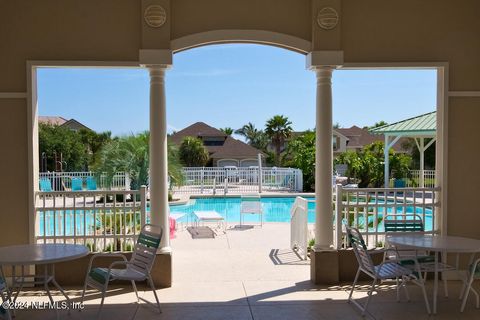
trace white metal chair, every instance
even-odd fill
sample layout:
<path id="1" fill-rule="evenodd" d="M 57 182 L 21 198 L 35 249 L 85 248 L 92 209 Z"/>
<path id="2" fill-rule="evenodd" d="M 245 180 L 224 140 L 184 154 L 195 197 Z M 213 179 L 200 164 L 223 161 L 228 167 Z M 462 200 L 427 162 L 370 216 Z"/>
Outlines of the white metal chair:
<path id="1" fill-rule="evenodd" d="M 368 251 L 362 236 L 358 229 L 347 227 L 347 234 L 349 242 L 352 247 L 358 262 L 359 266 L 356 276 L 349 295 L 348 301 L 351 302 L 360 309 L 362 316 L 364 316 L 366 312 L 374 290 L 378 282 L 395 279 L 397 286 L 397 301 L 401 300 L 400 299 L 399 291 L 400 287 L 404 287 L 408 301 L 409 299 L 409 295 L 406 286 L 406 281 L 411 281 L 421 287 L 424 298 L 427 311 L 430 315 L 430 308 L 425 289 L 424 282 L 421 278 L 421 273 L 417 271 L 416 273 L 400 264 L 399 261 L 391 260 L 386 261 L 378 265 L 374 265 L 371 257 Z M 373 282 L 369 291 L 367 299 L 363 306 L 352 298 L 359 276 L 362 272 L 373 278 Z M 416 261 L 415 263 L 418 268 L 418 264 Z M 401 283 L 399 283 L 399 279 L 401 279 Z"/>
<path id="2" fill-rule="evenodd" d="M 244 221 L 243 219 L 243 215 L 248 214 L 256 214 L 260 215 L 260 227 L 263 227 L 263 207 L 261 202 L 261 198 L 259 194 L 246 194 L 241 196 L 240 219 L 240 226 L 242 226 Z"/>
<path id="3" fill-rule="evenodd" d="M 0 294 L 2 302 L 3 303 L 8 302 L 9 300 L 9 295 L 8 295 L 6 283 L 3 274 L 3 270 L 0 269 Z M 0 306 L 0 316 L 3 317 L 8 320 L 11 320 L 11 316 L 9 311 L 8 308 L 4 308 L 3 306 Z"/>
<path id="4" fill-rule="evenodd" d="M 401 234 L 424 233 L 425 229 L 423 221 L 420 215 L 412 213 L 399 214 L 389 214 L 384 217 L 384 226 L 387 238 L 389 234 Z M 421 271 L 424 275 L 422 279 L 426 280 L 427 273 L 433 273 L 435 269 L 435 256 L 429 254 L 429 252 L 419 252 L 414 250 L 398 247 L 394 247 L 395 253 L 394 259 L 400 260 L 402 265 L 415 271 L 415 266 L 414 261 L 417 261 Z M 442 272 L 455 269 L 451 266 L 441 262 L 437 262 L 437 271 Z M 443 284 L 445 297 L 448 297 L 448 289 L 446 277 L 443 277 Z M 389 259 L 387 252 L 386 253 L 384 259 L 388 257 Z"/>
<path id="5" fill-rule="evenodd" d="M 154 225 L 146 224 L 139 235 L 130 261 L 122 254 L 101 253 L 93 255 L 90 261 L 86 277 L 81 300 L 83 304 L 86 288 L 91 287 L 101 291 L 102 297 L 100 307 L 97 316 L 99 316 L 103 306 L 106 293 L 110 282 L 114 280 L 125 280 L 130 281 L 137 297 L 137 302 L 143 301 L 158 308 L 159 312 L 162 312 L 158 298 L 150 272 L 153 265 L 163 232 L 162 228 Z M 139 297 L 135 282 L 147 280 L 152 290 L 156 300 L 156 306 L 151 302 Z M 122 260 L 111 263 L 108 268 L 92 267 L 93 262 L 97 257 L 115 257 L 122 258 Z M 116 269 L 117 265 L 126 267 L 122 269 Z"/>
<path id="6" fill-rule="evenodd" d="M 463 299 L 460 312 L 463 312 L 465 308 L 469 293 L 470 293 L 471 290 L 474 294 L 476 298 L 476 308 L 480 308 L 479 294 L 472 286 L 474 280 L 480 278 L 480 259 L 477 259 L 474 263 L 470 265 L 467 276 L 467 279 L 462 288 L 460 299 L 464 298 Z"/>

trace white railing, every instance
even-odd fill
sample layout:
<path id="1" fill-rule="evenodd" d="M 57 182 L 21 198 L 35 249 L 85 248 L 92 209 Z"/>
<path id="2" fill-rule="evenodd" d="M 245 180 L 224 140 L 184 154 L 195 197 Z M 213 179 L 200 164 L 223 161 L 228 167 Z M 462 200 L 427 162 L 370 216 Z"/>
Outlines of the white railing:
<path id="1" fill-rule="evenodd" d="M 67 190 L 71 188 L 71 184 L 72 178 L 77 178 L 82 179 L 85 187 L 87 177 L 96 177 L 95 173 L 89 171 L 87 172 L 43 172 L 39 173 L 39 179 L 49 179 L 51 183 L 52 189 L 55 191 L 63 191 Z M 130 190 L 130 180 L 128 174 L 124 172 L 117 172 L 114 176 L 112 180 L 110 187 L 107 182 L 107 176 L 104 174 L 100 175 L 99 180 L 97 183 L 97 188 L 100 190 Z"/>
<path id="2" fill-rule="evenodd" d="M 237 168 L 227 167 L 185 167 L 183 170 L 183 182 L 178 185 L 171 185 L 172 191 L 176 193 L 201 194 L 224 194 L 228 193 L 237 194 L 256 192 L 269 191 L 302 192 L 303 188 L 302 173 L 301 169 L 287 168 L 263 168 L 259 170 L 259 167 L 245 168 L 241 167 Z"/>
<path id="3" fill-rule="evenodd" d="M 309 237 L 308 226 L 308 200 L 301 197 L 297 197 L 292 207 L 291 211 L 290 234 L 290 244 L 292 249 L 302 253 L 305 261 L 307 258 L 307 254 Z"/>
<path id="4" fill-rule="evenodd" d="M 407 177 L 405 178 L 407 187 L 422 187 L 421 184 L 421 170 L 409 170 Z M 424 175 L 423 173 L 424 181 L 424 187 L 429 188 L 431 188 L 435 187 L 435 181 L 436 183 L 435 174 L 435 170 L 424 170 Z"/>
<path id="5" fill-rule="evenodd" d="M 142 186 L 140 190 L 124 191 L 108 191 L 36 192 L 35 219 L 35 243 L 61 243 L 84 244 L 92 251 L 96 252 L 111 251 L 131 251 L 141 228 L 148 219 L 147 204 L 147 188 Z"/>
<path id="6" fill-rule="evenodd" d="M 345 231 L 342 225 L 357 227 L 364 236 L 368 247 L 381 246 L 385 242 L 385 233 L 383 225 L 383 219 L 386 214 L 395 214 L 416 213 L 421 217 L 425 227 L 425 233 L 438 233 L 439 224 L 437 212 L 440 205 L 437 199 L 437 194 L 441 188 L 343 188 L 338 184 L 335 206 L 335 244 L 337 249 L 345 248 L 347 247 Z"/>

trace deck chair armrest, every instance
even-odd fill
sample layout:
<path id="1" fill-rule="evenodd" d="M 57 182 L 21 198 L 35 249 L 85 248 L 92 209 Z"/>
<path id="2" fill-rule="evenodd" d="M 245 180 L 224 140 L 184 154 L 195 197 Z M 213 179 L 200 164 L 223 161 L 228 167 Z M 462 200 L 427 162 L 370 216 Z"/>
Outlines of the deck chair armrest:
<path id="1" fill-rule="evenodd" d="M 397 260 L 399 256 L 398 257 L 398 252 L 393 248 L 381 248 L 383 249 L 378 249 L 368 250 L 368 252 L 370 255 L 377 254 L 384 254 L 384 258 L 388 253 L 393 253 L 393 256 L 397 257 L 388 261 Z"/>
<path id="2" fill-rule="evenodd" d="M 96 253 L 90 258 L 89 265 L 87 271 L 87 275 L 91 270 L 92 266 L 95 259 L 100 257 L 115 258 L 122 258 L 122 261 L 114 261 L 117 262 L 126 262 L 128 261 L 125 255 L 118 253 Z"/>
<path id="3" fill-rule="evenodd" d="M 480 258 L 476 259 L 469 267 L 469 272 L 471 272 L 475 273 L 475 271 L 480 265 Z"/>

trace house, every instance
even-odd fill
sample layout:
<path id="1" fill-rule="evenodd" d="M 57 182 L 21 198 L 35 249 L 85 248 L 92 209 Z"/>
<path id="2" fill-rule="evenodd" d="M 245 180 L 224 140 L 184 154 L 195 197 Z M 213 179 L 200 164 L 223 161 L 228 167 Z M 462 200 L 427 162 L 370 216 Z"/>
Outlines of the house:
<path id="1" fill-rule="evenodd" d="M 334 155 L 337 155 L 343 152 L 349 151 L 349 150 L 357 152 L 361 150 L 365 146 L 377 141 L 384 142 L 385 140 L 384 135 L 375 135 L 370 133 L 367 129 L 359 127 L 355 125 L 349 128 L 334 128 L 332 141 L 333 145 Z M 405 153 L 410 151 L 403 147 L 403 143 L 407 140 L 401 139 L 393 145 L 394 152 Z"/>
<path id="2" fill-rule="evenodd" d="M 89 128 L 75 119 L 72 119 L 68 120 L 60 116 L 39 116 L 37 121 L 41 124 L 47 124 L 55 126 L 65 127 L 71 130 L 76 131 L 83 129 L 92 131 L 93 130 Z"/>
<path id="3" fill-rule="evenodd" d="M 211 161 L 210 165 L 218 167 L 231 166 L 243 167 L 256 166 L 258 165 L 258 153 L 263 154 L 261 151 L 241 141 L 234 138 L 215 128 L 210 126 L 203 122 L 197 122 L 177 132 L 170 136 L 170 141 L 178 145 L 180 145 L 185 137 L 190 136 L 198 138 L 203 141 L 203 143 L 209 154 Z"/>

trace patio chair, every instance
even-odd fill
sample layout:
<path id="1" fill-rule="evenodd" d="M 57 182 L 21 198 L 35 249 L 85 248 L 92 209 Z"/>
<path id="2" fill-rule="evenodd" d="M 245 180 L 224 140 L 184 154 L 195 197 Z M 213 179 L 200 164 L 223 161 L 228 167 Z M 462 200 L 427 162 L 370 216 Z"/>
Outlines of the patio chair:
<path id="1" fill-rule="evenodd" d="M 409 300 L 409 295 L 406 286 L 406 281 L 411 281 L 419 286 L 422 290 L 428 315 L 430 312 L 430 308 L 425 289 L 424 282 L 421 278 L 421 274 L 418 268 L 418 263 L 415 262 L 417 269 L 416 273 L 412 270 L 403 266 L 397 260 L 389 260 L 375 266 L 361 234 L 356 228 L 347 227 L 347 232 L 348 240 L 353 249 L 359 265 L 357 273 L 348 298 L 348 302 L 350 302 L 360 309 L 362 316 L 364 316 L 366 312 L 374 290 L 378 283 L 385 280 L 395 280 L 397 285 L 397 300 L 398 302 L 400 297 L 399 292 L 401 286 L 405 289 L 407 300 Z M 370 288 L 366 302 L 363 306 L 352 298 L 359 276 L 363 272 L 372 278 L 373 282 Z M 401 282 L 399 283 L 400 278 Z"/>
<path id="2" fill-rule="evenodd" d="M 51 182 L 49 178 L 41 178 L 39 182 L 40 186 L 40 190 L 43 192 L 51 192 L 53 191 Z"/>
<path id="3" fill-rule="evenodd" d="M 88 192 L 89 191 L 93 191 L 97 190 L 97 182 L 95 178 L 90 176 L 86 178 L 86 183 Z"/>
<path id="4" fill-rule="evenodd" d="M 260 227 L 263 227 L 263 207 L 261 202 L 261 198 L 259 194 L 246 194 L 241 196 L 240 219 L 240 225 L 241 227 L 244 221 L 243 216 L 243 215 L 248 214 L 258 214 L 260 217 Z"/>
<path id="5" fill-rule="evenodd" d="M 389 214 L 384 217 L 384 226 L 387 237 L 388 235 L 393 233 L 397 234 L 402 233 L 423 233 L 425 230 L 423 221 L 419 214 L 408 213 L 406 214 Z M 414 261 L 417 261 L 420 267 L 421 272 L 424 274 L 423 279 L 426 279 L 427 273 L 434 272 L 435 266 L 435 257 L 427 252 L 419 252 L 414 250 L 396 247 L 394 246 L 395 254 L 392 258 L 401 260 L 401 264 L 408 268 L 412 269 L 415 265 Z M 438 262 L 437 267 L 440 272 L 450 270 L 452 270 L 452 267 L 444 263 Z M 448 290 L 447 281 L 444 277 L 443 282 L 445 297 L 448 297 Z M 386 251 L 384 259 L 391 258 Z"/>
<path id="6" fill-rule="evenodd" d="M 3 303 L 9 301 L 8 296 L 6 283 L 3 276 L 3 272 L 4 271 L 0 270 L 0 294 L 2 302 Z M 2 306 L 0 306 L 0 316 L 1 316 L 8 320 L 11 320 L 11 316 L 9 310 L 5 308 Z"/>
<path id="7" fill-rule="evenodd" d="M 476 308 L 480 308 L 479 293 L 474 289 L 472 285 L 474 280 L 476 279 L 480 279 L 480 259 L 477 259 L 474 263 L 469 266 L 469 268 L 466 281 L 464 283 L 461 290 L 460 299 L 464 298 L 463 299 L 461 306 L 460 312 L 463 312 L 465 308 L 469 293 L 470 293 L 471 290 L 474 294 L 476 298 Z"/>
<path id="8" fill-rule="evenodd" d="M 71 181 L 71 191 L 82 191 L 83 189 L 83 180 L 80 178 L 72 178 Z"/>
<path id="9" fill-rule="evenodd" d="M 84 287 L 81 300 L 83 304 L 86 288 L 91 287 L 100 291 L 102 295 L 100 306 L 97 316 L 99 316 L 103 306 L 106 293 L 110 282 L 116 280 L 125 280 L 130 281 L 137 297 L 137 304 L 141 300 L 155 307 L 157 307 L 160 313 L 162 312 L 159 301 L 150 272 L 153 265 L 163 232 L 162 228 L 150 224 L 146 224 L 139 235 L 130 260 L 129 262 L 124 254 L 100 253 L 93 255 L 88 266 Z M 149 284 L 156 300 L 156 305 L 146 299 L 139 297 L 135 282 L 146 280 Z M 99 257 L 115 257 L 123 259 L 110 264 L 108 268 L 96 267 L 92 269 L 93 261 Z M 118 269 L 113 267 L 124 266 L 124 269 Z"/>

